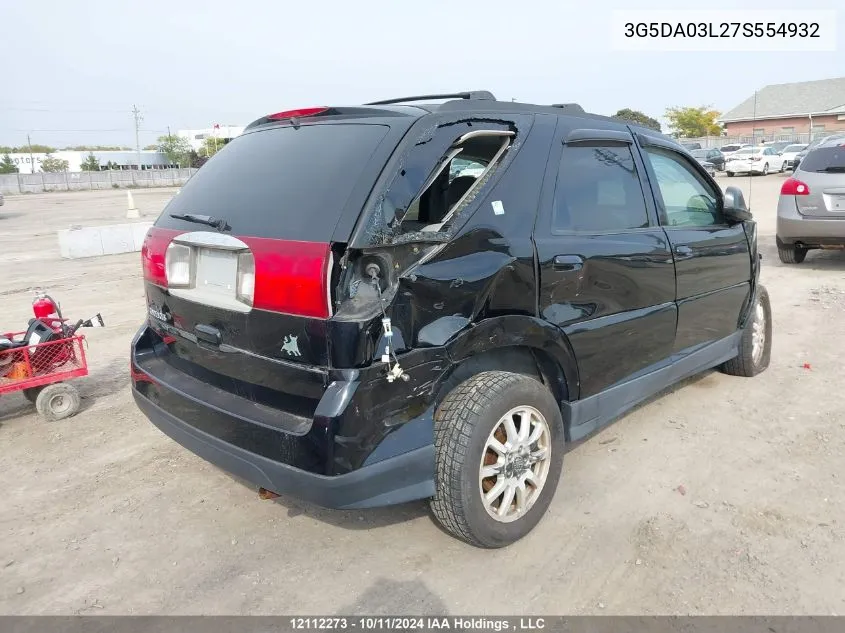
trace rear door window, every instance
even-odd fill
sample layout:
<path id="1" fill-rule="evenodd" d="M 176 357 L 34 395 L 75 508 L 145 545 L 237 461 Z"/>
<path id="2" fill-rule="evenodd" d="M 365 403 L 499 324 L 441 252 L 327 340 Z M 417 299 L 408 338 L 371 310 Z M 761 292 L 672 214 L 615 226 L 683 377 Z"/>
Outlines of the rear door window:
<path id="1" fill-rule="evenodd" d="M 626 144 L 597 143 L 593 144 L 568 145 L 564 147 L 555 193 L 553 222 L 552 227 L 553 232 L 596 232 L 642 228 L 647 227 L 649 223 L 642 188 L 630 146 Z"/>
<path id="2" fill-rule="evenodd" d="M 230 225 L 232 234 L 304 241 L 326 242 L 330 240 L 346 203 L 361 174 L 374 152 L 389 130 L 388 126 L 373 124 L 320 124 L 298 127 L 277 127 L 245 134 L 234 139 L 198 171 L 167 206 L 156 224 L 161 227 L 190 231 L 208 230 L 201 225 L 173 218 L 173 214 L 205 215 L 224 220 Z"/>

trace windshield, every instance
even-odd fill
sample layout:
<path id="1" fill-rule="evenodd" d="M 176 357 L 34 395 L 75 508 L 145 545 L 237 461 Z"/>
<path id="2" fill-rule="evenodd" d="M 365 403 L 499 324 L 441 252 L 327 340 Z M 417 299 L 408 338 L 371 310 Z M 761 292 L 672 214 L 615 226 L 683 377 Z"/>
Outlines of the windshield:
<path id="1" fill-rule="evenodd" d="M 321 124 L 298 127 L 277 127 L 245 134 L 234 139 L 196 173 L 167 206 L 156 223 L 159 227 L 190 231 L 201 230 L 198 225 L 171 216 L 182 214 L 203 215 L 226 221 L 235 235 L 306 241 L 330 241 L 345 205 L 368 161 L 390 128 L 384 125 L 356 124 Z"/>
<path id="2" fill-rule="evenodd" d="M 785 153 L 790 152 L 798 152 L 806 148 L 806 145 L 798 144 L 794 144 L 796 145 L 791 145 L 787 146 L 784 150 Z"/>
<path id="3" fill-rule="evenodd" d="M 696 158 L 702 158 L 700 159 L 706 158 L 707 152 L 707 150 L 692 150 L 691 155 Z"/>
<path id="4" fill-rule="evenodd" d="M 752 155 L 756 154 L 759 150 L 752 148 L 748 148 L 746 149 L 742 149 L 737 151 L 734 155 Z"/>
<path id="5" fill-rule="evenodd" d="M 722 153 L 723 152 L 732 152 L 740 148 L 739 147 L 738 145 L 726 145 L 721 148 Z"/>

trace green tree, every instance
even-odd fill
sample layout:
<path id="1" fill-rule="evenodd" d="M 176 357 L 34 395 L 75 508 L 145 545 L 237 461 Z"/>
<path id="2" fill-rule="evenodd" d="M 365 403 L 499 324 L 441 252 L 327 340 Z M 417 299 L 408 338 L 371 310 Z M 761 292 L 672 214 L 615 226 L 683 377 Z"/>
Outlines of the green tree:
<path id="1" fill-rule="evenodd" d="M 181 166 L 189 164 L 191 148 L 190 143 L 182 137 L 173 135 L 166 135 L 158 138 L 158 150 L 166 155 L 170 163 Z"/>
<path id="2" fill-rule="evenodd" d="M 657 120 L 648 116 L 640 111 L 625 108 L 618 111 L 613 117 L 616 118 L 632 122 L 659 132 L 661 131 L 661 125 Z"/>
<path id="3" fill-rule="evenodd" d="M 699 107 L 673 107 L 666 110 L 665 117 L 669 122 L 675 136 L 690 138 L 719 135 L 722 127 L 715 121 L 721 113 L 708 106 Z"/>
<path id="4" fill-rule="evenodd" d="M 24 145 L 19 147 L 9 146 L 0 146 L 0 153 L 29 153 L 30 151 L 33 153 L 51 153 L 57 150 L 54 148 L 46 145 L 33 144 L 30 149 L 30 145 Z"/>
<path id="5" fill-rule="evenodd" d="M 48 173 L 55 173 L 67 171 L 69 167 L 69 162 L 63 159 L 59 159 L 54 157 L 48 153 L 48 154 L 42 162 L 41 165 L 42 171 Z"/>
<path id="6" fill-rule="evenodd" d="M 228 140 L 220 138 L 209 137 L 204 140 L 204 145 L 200 152 L 204 156 L 210 158 L 224 147 Z"/>
<path id="7" fill-rule="evenodd" d="M 12 160 L 8 152 L 7 151 L 0 162 L 0 174 L 7 174 L 18 173 L 19 170 Z"/>
<path id="8" fill-rule="evenodd" d="M 98 171 L 101 169 L 100 164 L 98 160 L 93 154 L 94 153 L 89 153 L 88 157 L 81 164 L 81 171 Z"/>

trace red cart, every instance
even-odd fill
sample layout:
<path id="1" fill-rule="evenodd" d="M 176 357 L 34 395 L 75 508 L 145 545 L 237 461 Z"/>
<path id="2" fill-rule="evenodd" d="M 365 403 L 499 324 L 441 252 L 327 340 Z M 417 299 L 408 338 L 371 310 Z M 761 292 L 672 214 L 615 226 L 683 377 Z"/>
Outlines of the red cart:
<path id="1" fill-rule="evenodd" d="M 37 322 L 28 331 L 2 335 L 5 344 L 0 349 L 0 395 L 21 390 L 27 399 L 35 404 L 37 410 L 45 419 L 53 421 L 70 417 L 79 411 L 80 397 L 77 388 L 65 381 L 88 375 L 88 369 L 84 346 L 84 335 L 63 336 Z"/>

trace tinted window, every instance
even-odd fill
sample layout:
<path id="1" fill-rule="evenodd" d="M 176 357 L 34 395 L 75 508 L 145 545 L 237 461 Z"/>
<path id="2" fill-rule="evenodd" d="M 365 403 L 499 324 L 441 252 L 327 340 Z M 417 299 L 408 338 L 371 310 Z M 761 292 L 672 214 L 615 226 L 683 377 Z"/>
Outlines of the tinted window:
<path id="1" fill-rule="evenodd" d="M 642 190 L 630 146 L 609 145 L 568 145 L 564 147 L 556 186 L 553 230 L 566 231 L 599 231 L 633 229 L 648 226 L 648 219 Z"/>
<path id="2" fill-rule="evenodd" d="M 203 225 L 170 218 L 170 214 L 196 214 L 225 219 L 230 225 L 232 234 L 310 241 L 329 241 L 345 204 L 369 158 L 388 131 L 388 126 L 341 124 L 275 128 L 244 134 L 234 139 L 197 172 L 168 205 L 156 224 L 163 227 L 194 231 L 205 230 Z"/>
<path id="3" fill-rule="evenodd" d="M 656 175 L 666 225 L 673 226 L 705 226 L 724 223 L 719 206 L 719 198 L 716 192 L 700 174 L 679 155 L 669 151 L 649 147 L 646 153 Z"/>
<path id="4" fill-rule="evenodd" d="M 845 146 L 838 146 L 834 147 L 828 147 L 818 148 L 808 153 L 800 164 L 800 169 L 804 171 L 823 172 L 845 172 Z"/>

